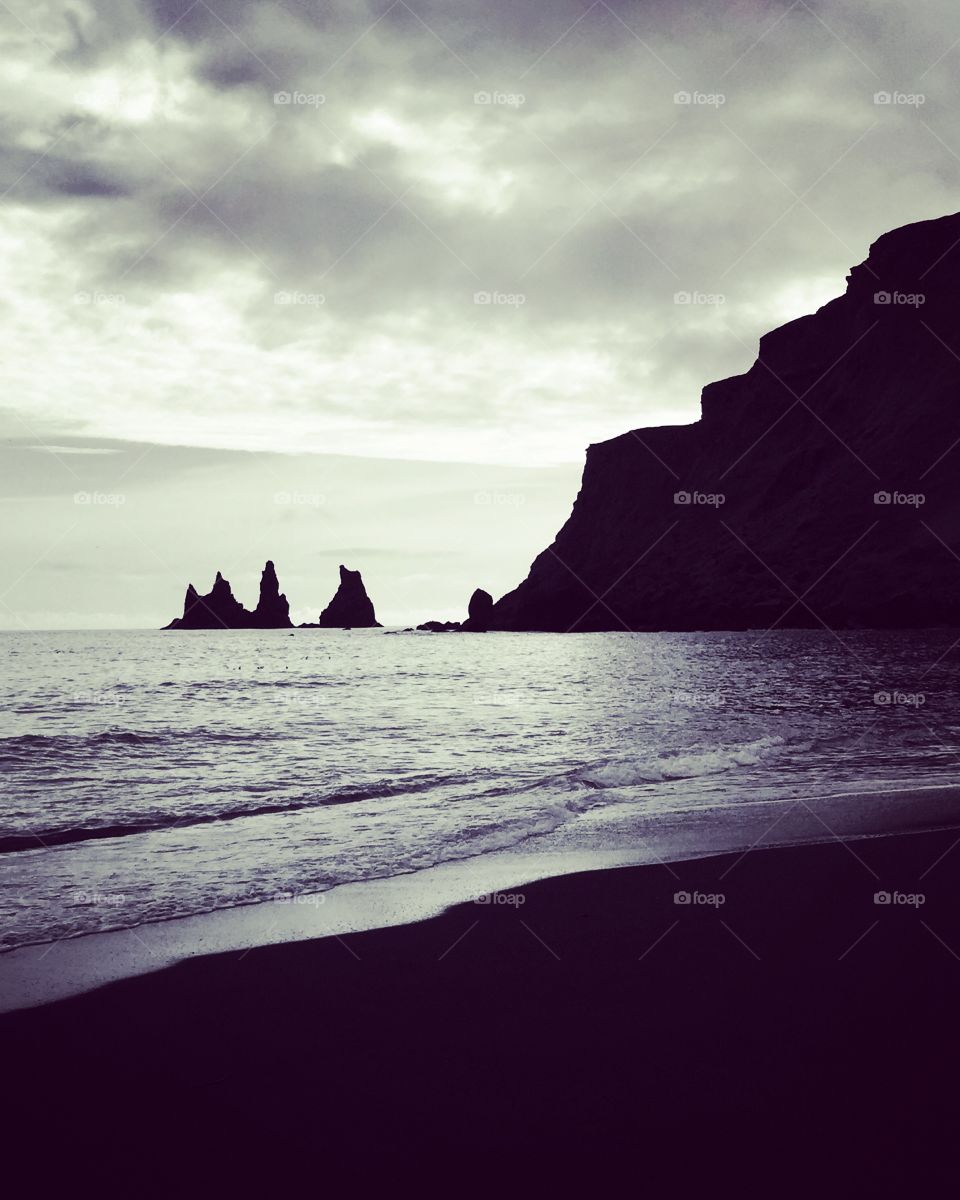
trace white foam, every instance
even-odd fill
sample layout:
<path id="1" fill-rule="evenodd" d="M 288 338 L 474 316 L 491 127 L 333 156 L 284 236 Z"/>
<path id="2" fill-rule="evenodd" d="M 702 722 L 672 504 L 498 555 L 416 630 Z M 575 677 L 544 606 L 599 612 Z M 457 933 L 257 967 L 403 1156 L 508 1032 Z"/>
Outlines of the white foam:
<path id="1" fill-rule="evenodd" d="M 156 971 L 188 958 L 273 944 L 342 935 L 426 920 L 454 904 L 549 877 L 589 870 L 630 865 L 646 860 L 642 851 L 623 850 L 542 855 L 496 854 L 441 865 L 394 878 L 341 885 L 326 892 L 234 908 L 20 948 L 0 955 L 0 1013 L 31 1007 L 76 995 L 116 981 Z"/>
<path id="2" fill-rule="evenodd" d="M 648 819 L 641 813 L 619 815 L 601 811 L 583 814 L 578 847 L 562 846 L 573 825 L 531 838 L 523 847 L 446 863 L 388 879 L 343 884 L 323 893 L 297 896 L 293 902 L 271 901 L 26 947 L 0 954 L 0 1013 L 26 1008 L 73 996 L 122 979 L 153 972 L 188 958 L 273 944 L 342 935 L 426 920 L 452 906 L 491 892 L 517 888 L 541 879 L 592 870 L 672 862 L 784 845 L 885 836 L 960 825 L 960 787 L 928 785 L 842 793 L 816 798 L 726 804 L 692 813 L 675 810 L 676 822 L 665 826 L 662 815 Z"/>
<path id="3" fill-rule="evenodd" d="M 630 756 L 617 759 L 578 772 L 577 776 L 582 782 L 599 787 L 629 787 L 651 782 L 698 777 L 722 772 L 737 766 L 755 765 L 784 746 L 784 739 L 779 737 L 766 737 L 749 743 L 715 750 L 649 757 Z"/>

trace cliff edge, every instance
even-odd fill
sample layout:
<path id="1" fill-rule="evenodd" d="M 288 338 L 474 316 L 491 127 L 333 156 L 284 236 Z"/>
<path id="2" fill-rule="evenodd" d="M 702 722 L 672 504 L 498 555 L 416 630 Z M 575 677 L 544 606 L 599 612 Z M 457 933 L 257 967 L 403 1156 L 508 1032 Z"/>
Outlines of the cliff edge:
<path id="1" fill-rule="evenodd" d="M 746 373 L 703 388 L 700 420 L 693 424 L 635 430 L 590 448 L 574 509 L 552 545 L 537 557 L 525 581 L 494 605 L 489 627 L 510 630 L 706 630 L 784 627 L 913 627 L 960 624 L 960 308 L 960 218 L 959 214 L 902 227 L 881 237 L 848 276 L 845 295 L 761 337 L 758 358 Z"/>

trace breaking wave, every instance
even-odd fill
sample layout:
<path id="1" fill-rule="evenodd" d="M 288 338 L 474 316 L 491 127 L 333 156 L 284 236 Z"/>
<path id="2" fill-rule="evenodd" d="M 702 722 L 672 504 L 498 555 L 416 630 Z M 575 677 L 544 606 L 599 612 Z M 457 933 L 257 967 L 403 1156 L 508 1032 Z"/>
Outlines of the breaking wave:
<path id="1" fill-rule="evenodd" d="M 779 736 L 771 736 L 734 746 L 659 755 L 626 756 L 577 770 L 570 775 L 571 779 L 588 787 L 599 789 L 636 786 L 663 781 L 693 778 L 721 773 L 739 766 L 755 766 L 777 756 L 787 745 L 787 739 Z M 793 745 L 793 749 L 809 748 L 810 742 Z"/>

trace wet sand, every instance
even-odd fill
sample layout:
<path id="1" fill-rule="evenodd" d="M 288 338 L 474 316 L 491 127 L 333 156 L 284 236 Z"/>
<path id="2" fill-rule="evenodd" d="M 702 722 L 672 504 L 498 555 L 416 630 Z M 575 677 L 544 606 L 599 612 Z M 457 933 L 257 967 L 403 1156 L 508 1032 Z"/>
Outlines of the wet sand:
<path id="1" fill-rule="evenodd" d="M 823 1179 L 822 1195 L 840 1194 L 840 1178 L 875 1187 L 930 1174 L 955 1185 L 953 1153 L 960 1073 L 960 832 L 951 830 L 747 853 L 548 879 L 410 925 L 197 958 L 78 997 L 2 1017 L 8 1144 L 20 1155 L 55 1146 L 57 1163 L 79 1173 L 128 1159 L 156 1171 L 210 1168 L 222 1182 L 265 1163 L 322 1191 L 325 1184 L 408 1178 L 453 1194 L 487 1171 L 529 1171 L 544 1185 L 617 1175 L 633 1192 L 665 1171 L 677 1194 L 722 1176 L 741 1194 L 782 1194 L 807 1170 Z"/>

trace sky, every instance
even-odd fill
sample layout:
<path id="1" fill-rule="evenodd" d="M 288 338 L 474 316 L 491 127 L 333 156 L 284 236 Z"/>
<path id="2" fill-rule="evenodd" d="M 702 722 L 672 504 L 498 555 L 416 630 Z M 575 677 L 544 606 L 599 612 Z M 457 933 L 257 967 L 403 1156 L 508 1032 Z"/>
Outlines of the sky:
<path id="1" fill-rule="evenodd" d="M 516 585 L 570 512 L 587 446 L 635 427 L 695 421 L 703 384 L 748 369 L 761 334 L 843 292 L 845 274 L 884 230 L 960 209 L 960 131 L 956 119 L 960 11 L 953 2 L 779 0 L 489 0 L 337 0 L 4 0 L 0 5 L 0 483 L 0 628 L 155 627 L 179 613 L 187 581 L 206 591 L 219 568 L 250 607 L 264 559 L 273 558 L 297 619 L 313 620 L 335 590 L 339 562 L 361 571 L 385 624 L 461 616 L 475 586 L 499 595 Z"/>

